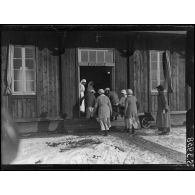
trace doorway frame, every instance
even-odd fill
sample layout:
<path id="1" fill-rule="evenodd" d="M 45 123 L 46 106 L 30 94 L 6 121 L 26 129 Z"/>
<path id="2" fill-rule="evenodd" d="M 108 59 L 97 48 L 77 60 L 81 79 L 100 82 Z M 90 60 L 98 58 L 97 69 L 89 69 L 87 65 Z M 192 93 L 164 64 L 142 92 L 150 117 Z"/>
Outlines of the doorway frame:
<path id="1" fill-rule="evenodd" d="M 80 47 L 76 49 L 76 70 L 77 74 L 76 72 L 77 78 L 77 98 L 79 101 L 80 102 L 80 96 L 79 92 L 80 80 L 81 80 L 80 75 L 80 67 L 88 67 L 88 65 L 79 65 L 78 60 L 79 60 L 78 57 L 78 53 L 79 49 L 92 49 L 94 48 L 87 47 L 83 48 L 85 47 Z M 113 48 L 97 48 L 100 49 L 112 49 L 113 51 L 113 56 L 114 66 L 109 66 L 107 67 L 111 67 L 111 89 L 114 90 L 115 90 L 115 64 L 116 64 L 115 61 L 115 49 Z M 78 109 L 78 113 L 79 113 L 78 115 L 80 119 L 80 105 L 79 103 Z M 100 65 L 99 67 L 101 67 Z"/>

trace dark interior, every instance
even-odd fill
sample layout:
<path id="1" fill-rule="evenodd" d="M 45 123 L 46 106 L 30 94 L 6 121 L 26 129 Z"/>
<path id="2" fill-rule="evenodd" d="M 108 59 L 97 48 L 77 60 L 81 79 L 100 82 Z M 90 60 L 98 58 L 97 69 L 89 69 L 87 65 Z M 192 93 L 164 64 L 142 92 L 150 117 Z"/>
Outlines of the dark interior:
<path id="1" fill-rule="evenodd" d="M 94 81 L 94 88 L 97 93 L 97 90 L 102 88 L 103 89 L 107 88 L 107 87 L 111 88 L 112 84 L 111 86 L 112 70 L 111 72 L 112 68 L 111 67 L 101 66 L 81 66 L 80 69 L 80 81 L 81 79 L 85 79 L 87 80 L 86 87 L 86 89 L 89 81 Z"/>

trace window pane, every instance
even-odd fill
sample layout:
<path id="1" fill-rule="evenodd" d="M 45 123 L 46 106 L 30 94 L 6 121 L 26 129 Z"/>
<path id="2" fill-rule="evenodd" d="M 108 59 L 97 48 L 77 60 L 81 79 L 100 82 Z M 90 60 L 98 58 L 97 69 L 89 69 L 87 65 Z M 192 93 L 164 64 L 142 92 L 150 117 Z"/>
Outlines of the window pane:
<path id="1" fill-rule="evenodd" d="M 27 59 L 25 60 L 26 64 L 26 68 L 31 69 L 35 68 L 34 67 L 33 64 L 34 66 L 34 62 L 33 59 Z"/>
<path id="2" fill-rule="evenodd" d="M 29 92 L 34 92 L 34 81 L 26 81 L 26 91 Z"/>
<path id="3" fill-rule="evenodd" d="M 34 80 L 34 71 L 30 70 L 26 70 L 26 80 L 32 80 L 30 81 Z"/>
<path id="4" fill-rule="evenodd" d="M 13 62 L 14 69 L 18 69 L 22 68 L 22 59 L 14 59 Z"/>
<path id="5" fill-rule="evenodd" d="M 81 51 L 81 62 L 88 62 L 88 51 Z"/>
<path id="6" fill-rule="evenodd" d="M 31 48 L 26 48 L 25 51 L 25 58 L 33 58 L 33 50 L 35 49 Z"/>
<path id="7" fill-rule="evenodd" d="M 21 81 L 14 81 L 14 91 L 17 92 L 23 92 L 23 82 Z"/>
<path id="8" fill-rule="evenodd" d="M 89 62 L 94 62 L 95 64 L 96 60 L 96 51 L 89 51 Z"/>
<path id="9" fill-rule="evenodd" d="M 113 52 L 111 49 L 110 51 L 106 51 L 105 54 L 105 62 L 109 63 L 113 63 Z"/>
<path id="10" fill-rule="evenodd" d="M 150 61 L 157 61 L 157 52 L 156 51 L 152 51 L 150 54 Z"/>
<path id="11" fill-rule="evenodd" d="M 97 51 L 97 62 L 100 63 L 104 63 L 104 51 Z"/>
<path id="12" fill-rule="evenodd" d="M 16 47 L 14 49 L 14 58 L 21 58 L 22 56 L 22 48 Z"/>
<path id="13" fill-rule="evenodd" d="M 14 80 L 22 80 L 22 70 L 20 70 L 14 69 Z"/>

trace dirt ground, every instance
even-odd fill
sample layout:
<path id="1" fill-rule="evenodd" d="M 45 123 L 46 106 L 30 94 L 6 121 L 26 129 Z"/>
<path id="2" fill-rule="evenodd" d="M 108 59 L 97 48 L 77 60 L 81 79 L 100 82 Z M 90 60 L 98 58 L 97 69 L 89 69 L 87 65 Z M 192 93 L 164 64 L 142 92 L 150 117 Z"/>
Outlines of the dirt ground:
<path id="1" fill-rule="evenodd" d="M 185 127 L 176 127 L 171 129 L 171 133 L 168 135 L 159 136 L 154 129 L 138 130 L 136 131 L 135 135 L 131 135 L 125 132 L 119 131 L 110 131 L 108 136 L 102 136 L 101 132 L 69 134 L 60 134 L 44 135 L 35 137 L 29 136 L 30 137 L 21 138 L 17 158 L 11 164 L 185 164 L 186 135 L 186 131 Z"/>

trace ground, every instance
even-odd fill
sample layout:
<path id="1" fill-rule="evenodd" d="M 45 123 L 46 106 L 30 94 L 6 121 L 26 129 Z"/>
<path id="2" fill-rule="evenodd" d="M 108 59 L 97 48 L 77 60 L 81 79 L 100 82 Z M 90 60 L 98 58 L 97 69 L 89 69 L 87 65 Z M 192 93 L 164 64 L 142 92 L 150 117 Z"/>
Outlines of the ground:
<path id="1" fill-rule="evenodd" d="M 17 158 L 11 164 L 185 164 L 186 136 L 185 138 L 186 132 L 185 127 L 176 127 L 171 129 L 171 133 L 168 135 L 159 136 L 154 129 L 144 129 L 136 131 L 135 135 L 131 135 L 128 133 L 117 130 L 118 131 L 110 131 L 108 136 L 102 136 L 102 132 L 95 132 L 71 134 L 56 134 L 31 136 L 21 138 Z"/>

